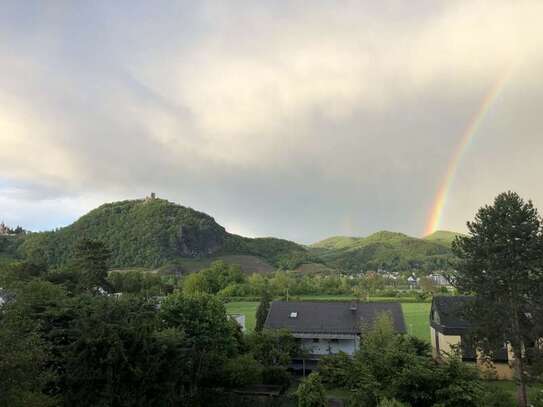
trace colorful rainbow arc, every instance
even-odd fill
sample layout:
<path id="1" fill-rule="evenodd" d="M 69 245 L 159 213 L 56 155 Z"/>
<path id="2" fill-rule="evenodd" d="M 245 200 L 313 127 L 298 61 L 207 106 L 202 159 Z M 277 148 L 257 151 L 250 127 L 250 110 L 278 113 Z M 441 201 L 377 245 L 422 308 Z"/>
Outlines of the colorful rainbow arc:
<path id="1" fill-rule="evenodd" d="M 493 104 L 503 89 L 511 73 L 511 69 L 506 69 L 493 84 L 485 95 L 478 109 L 471 117 L 456 148 L 451 157 L 445 174 L 433 202 L 432 208 L 427 222 L 424 235 L 428 235 L 436 231 L 441 223 L 443 212 L 461 160 L 467 149 L 473 140 L 480 125 Z"/>

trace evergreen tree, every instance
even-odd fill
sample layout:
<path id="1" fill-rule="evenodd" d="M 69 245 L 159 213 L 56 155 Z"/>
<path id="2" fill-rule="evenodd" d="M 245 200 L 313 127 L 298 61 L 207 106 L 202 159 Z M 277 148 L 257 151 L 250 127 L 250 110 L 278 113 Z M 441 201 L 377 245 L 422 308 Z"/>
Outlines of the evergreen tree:
<path id="1" fill-rule="evenodd" d="M 82 239 L 76 245 L 73 262 L 73 267 L 80 275 L 80 284 L 84 290 L 96 291 L 99 288 L 106 289 L 108 286 L 107 278 L 108 266 L 108 262 L 111 254 L 103 242 L 95 240 L 86 239 Z"/>
<path id="2" fill-rule="evenodd" d="M 536 320 L 543 312 L 543 244 L 541 218 L 531 202 L 526 202 L 515 193 L 507 192 L 496 197 L 493 205 L 480 208 L 473 222 L 468 222 L 469 236 L 457 238 L 453 244 L 453 250 L 459 259 L 455 284 L 461 291 L 476 294 L 473 303 L 466 311 L 466 315 L 474 324 L 474 338 L 485 354 L 490 355 L 503 346 L 505 342 L 509 343 L 515 356 L 518 391 L 517 401 L 519 406 L 527 407 L 526 382 L 526 349 L 541 335 Z"/>
<path id="3" fill-rule="evenodd" d="M 256 317 L 255 332 L 262 332 L 270 308 L 271 296 L 268 290 L 264 290 L 256 313 Z"/>

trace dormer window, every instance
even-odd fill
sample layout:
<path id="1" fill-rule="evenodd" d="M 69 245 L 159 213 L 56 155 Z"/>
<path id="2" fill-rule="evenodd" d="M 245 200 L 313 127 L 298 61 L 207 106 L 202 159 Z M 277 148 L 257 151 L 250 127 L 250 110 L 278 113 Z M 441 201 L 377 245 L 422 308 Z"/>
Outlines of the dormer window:
<path id="1" fill-rule="evenodd" d="M 297 312 L 291 312 L 289 316 L 291 318 L 297 318 L 298 314 Z"/>

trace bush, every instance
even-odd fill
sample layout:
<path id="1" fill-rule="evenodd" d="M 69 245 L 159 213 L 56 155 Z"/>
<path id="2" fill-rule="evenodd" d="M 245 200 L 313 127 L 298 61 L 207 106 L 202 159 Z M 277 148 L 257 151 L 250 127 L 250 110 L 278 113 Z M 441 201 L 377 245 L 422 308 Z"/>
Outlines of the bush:
<path id="1" fill-rule="evenodd" d="M 331 387 L 345 387 L 349 385 L 352 378 L 351 374 L 353 362 L 351 358 L 344 352 L 341 352 L 334 355 L 323 356 L 319 362 L 319 372 L 322 382 Z"/>
<path id="2" fill-rule="evenodd" d="M 378 406 L 379 407 L 407 407 L 407 405 L 398 401 L 399 400 L 393 399 L 383 398 L 385 399 L 382 399 Z"/>
<path id="3" fill-rule="evenodd" d="M 263 369 L 262 374 L 262 380 L 263 384 L 272 385 L 279 385 L 284 390 L 290 386 L 292 378 L 290 373 L 285 368 L 277 366 L 271 366 Z"/>
<path id="4" fill-rule="evenodd" d="M 533 406 L 536 407 L 543 407 L 543 390 L 542 390 L 538 392 L 534 400 L 533 401 Z M 504 403 L 503 407 L 505 407 L 507 406 Z M 502 406 L 503 405 L 497 405 L 500 407 L 502 407 Z M 511 399 L 512 401 L 512 398 L 509 394 L 509 396 Z"/>
<path id="5" fill-rule="evenodd" d="M 297 390 L 298 402 L 298 407 L 325 407 L 327 404 L 325 394 L 325 390 L 318 373 L 311 373 L 307 378 L 302 381 Z"/>
<path id="6" fill-rule="evenodd" d="M 224 369 L 226 382 L 232 387 L 241 387 L 253 384 L 260 383 L 262 380 L 262 376 L 263 368 L 261 364 L 254 359 L 252 355 L 249 354 L 245 354 L 229 360 L 227 362 Z"/>
<path id="7" fill-rule="evenodd" d="M 492 406 L 493 407 L 515 407 L 515 401 L 513 397 L 510 393 L 503 389 L 499 387 L 493 387 L 485 390 L 481 396 L 480 403 L 479 402 L 480 407 Z M 540 405 L 534 404 L 535 407 L 543 407 L 543 404 Z"/>

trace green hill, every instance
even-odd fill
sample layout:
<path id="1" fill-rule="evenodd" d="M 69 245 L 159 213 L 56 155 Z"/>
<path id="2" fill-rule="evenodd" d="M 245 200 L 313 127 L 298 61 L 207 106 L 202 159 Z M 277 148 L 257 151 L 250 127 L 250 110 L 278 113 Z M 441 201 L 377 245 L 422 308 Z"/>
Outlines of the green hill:
<path id="1" fill-rule="evenodd" d="M 382 231 L 366 237 L 349 237 L 337 236 L 315 243 L 309 247 L 311 252 L 329 266 L 348 271 L 354 272 L 362 270 L 376 270 L 380 268 L 390 271 L 403 271 L 414 270 L 429 271 L 447 268 L 452 255 L 450 247 L 439 241 L 435 241 L 411 237 L 401 233 Z"/>
<path id="2" fill-rule="evenodd" d="M 439 243 L 450 247 L 450 246 L 454 240 L 457 236 L 463 236 L 462 234 L 454 232 L 448 231 L 440 230 L 424 237 L 423 239 L 429 241 Z"/>
<path id="3" fill-rule="evenodd" d="M 8 264 L 13 262 L 17 260 L 18 255 L 17 254 L 17 249 L 22 241 L 21 236 L 8 236 L 0 235 L 0 266 L 4 264 Z"/>
<path id="4" fill-rule="evenodd" d="M 69 226 L 51 232 L 33 233 L 26 236 L 19 251 L 24 255 L 29 256 L 41 252 L 52 266 L 65 265 L 72 255 L 75 244 L 81 238 L 97 239 L 106 243 L 112 253 L 111 268 L 144 267 L 157 267 L 169 264 L 191 264 L 192 269 L 197 268 L 197 264 L 207 265 L 211 259 L 235 255 L 247 255 L 259 258 L 248 263 L 247 258 L 243 258 L 245 264 L 259 264 L 259 271 L 267 268 L 260 263 L 266 263 L 276 266 L 295 268 L 300 264 L 311 260 L 311 256 L 306 248 L 289 241 L 271 238 L 252 239 L 230 234 L 209 215 L 162 199 L 147 199 L 124 201 L 105 204 L 91 211 Z"/>

